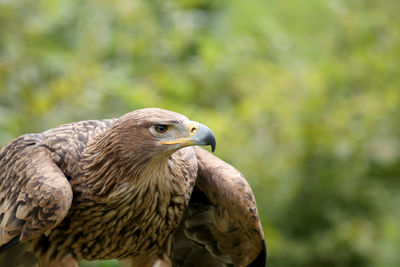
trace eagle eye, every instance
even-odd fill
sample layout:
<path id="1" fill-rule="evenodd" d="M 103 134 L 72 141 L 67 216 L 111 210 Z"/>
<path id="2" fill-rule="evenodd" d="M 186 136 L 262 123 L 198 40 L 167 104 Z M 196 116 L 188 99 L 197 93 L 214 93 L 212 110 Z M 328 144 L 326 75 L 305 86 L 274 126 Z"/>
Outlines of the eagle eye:
<path id="1" fill-rule="evenodd" d="M 168 131 L 168 125 L 156 125 L 155 128 L 156 132 L 160 133 L 164 133 Z"/>

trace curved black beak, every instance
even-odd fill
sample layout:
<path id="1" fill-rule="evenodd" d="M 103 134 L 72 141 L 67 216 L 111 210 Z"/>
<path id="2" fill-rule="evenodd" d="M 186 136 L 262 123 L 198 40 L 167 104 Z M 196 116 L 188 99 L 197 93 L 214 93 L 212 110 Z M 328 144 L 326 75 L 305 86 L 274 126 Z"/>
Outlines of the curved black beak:
<path id="1" fill-rule="evenodd" d="M 206 126 L 202 124 L 197 122 L 197 128 L 198 126 L 196 133 L 192 136 L 190 140 L 193 144 L 194 145 L 210 145 L 211 147 L 212 152 L 214 152 L 216 147 L 216 142 L 215 137 L 212 131 Z"/>

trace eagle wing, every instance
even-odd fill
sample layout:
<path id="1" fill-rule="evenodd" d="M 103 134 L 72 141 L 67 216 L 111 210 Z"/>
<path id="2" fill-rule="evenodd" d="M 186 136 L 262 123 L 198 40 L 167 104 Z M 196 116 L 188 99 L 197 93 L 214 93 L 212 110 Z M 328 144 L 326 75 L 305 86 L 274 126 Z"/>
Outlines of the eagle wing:
<path id="1" fill-rule="evenodd" d="M 195 187 L 188 207 L 185 213 L 183 221 L 176 235 L 173 254 L 174 266 L 266 266 L 266 246 L 262 227 L 259 219 L 254 196 L 249 185 L 241 173 L 230 165 L 201 148 L 194 147 L 198 163 L 198 175 Z"/>
<path id="2" fill-rule="evenodd" d="M 20 137 L 14 140 L 0 151 L 0 252 L 5 249 L 21 241 L 22 242 L 29 240 L 39 235 L 56 226 L 66 215 L 71 205 L 73 195 L 71 187 L 67 179 L 64 174 L 54 162 L 52 158 L 52 153 L 46 147 L 39 145 L 41 138 L 40 134 L 29 134 Z"/>

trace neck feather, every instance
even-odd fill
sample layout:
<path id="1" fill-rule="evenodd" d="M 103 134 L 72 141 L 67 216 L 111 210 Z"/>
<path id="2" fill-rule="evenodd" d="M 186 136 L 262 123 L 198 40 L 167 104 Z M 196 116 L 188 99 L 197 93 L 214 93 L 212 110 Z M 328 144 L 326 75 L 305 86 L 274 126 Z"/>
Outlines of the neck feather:
<path id="1" fill-rule="evenodd" d="M 171 182 L 171 170 L 168 165 L 168 160 L 171 154 L 157 154 L 157 156 L 150 157 L 149 155 L 143 154 L 132 155 L 130 158 L 122 157 L 119 149 L 119 144 L 115 143 L 114 138 L 99 138 L 89 145 L 85 151 L 81 163 L 81 168 L 84 180 L 79 182 L 85 184 L 86 189 L 91 195 L 99 197 L 116 197 L 131 193 L 138 190 L 153 191 L 154 188 L 159 189 L 164 187 L 166 183 Z"/>

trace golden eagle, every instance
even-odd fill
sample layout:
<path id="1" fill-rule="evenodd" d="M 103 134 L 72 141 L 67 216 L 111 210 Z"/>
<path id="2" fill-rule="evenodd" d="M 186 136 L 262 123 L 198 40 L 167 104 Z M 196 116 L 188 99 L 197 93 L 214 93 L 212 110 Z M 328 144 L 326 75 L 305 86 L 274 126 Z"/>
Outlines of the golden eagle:
<path id="1" fill-rule="evenodd" d="M 149 108 L 130 112 L 117 119 L 93 120 L 70 123 L 36 134 L 27 134 L 14 139 L 0 151 L 0 266 L 76 266 L 79 260 L 117 259 L 130 261 L 131 266 L 266 266 L 266 247 L 253 193 L 245 178 L 235 168 L 195 145 L 210 145 L 215 150 L 215 138 L 210 129 L 175 112 L 154 108 Z"/>

